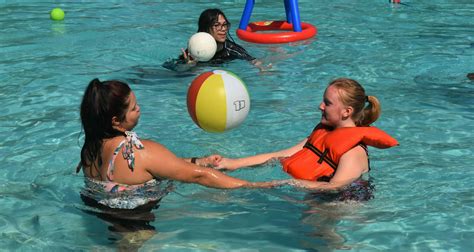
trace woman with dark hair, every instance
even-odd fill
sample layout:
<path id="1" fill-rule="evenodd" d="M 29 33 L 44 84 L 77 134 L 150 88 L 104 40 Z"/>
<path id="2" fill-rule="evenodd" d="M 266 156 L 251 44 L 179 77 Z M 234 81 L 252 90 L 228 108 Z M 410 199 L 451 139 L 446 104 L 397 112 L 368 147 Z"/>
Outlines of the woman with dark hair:
<path id="1" fill-rule="evenodd" d="M 87 205 L 94 205 L 109 209 L 138 209 L 146 211 L 152 209 L 167 192 L 168 185 L 167 180 L 175 180 L 187 183 L 194 183 L 214 188 L 230 189 L 237 188 L 267 188 L 279 185 L 285 182 L 250 182 L 225 175 L 221 172 L 204 166 L 212 166 L 219 157 L 215 155 L 203 158 L 180 158 L 176 156 L 164 146 L 152 140 L 140 140 L 136 133 L 132 131 L 139 121 L 140 109 L 135 94 L 126 83 L 114 80 L 102 82 L 95 78 L 89 84 L 85 91 L 81 105 L 80 115 L 85 135 L 85 141 L 81 151 L 81 160 L 77 168 L 78 173 L 82 167 L 85 178 L 85 188 L 80 194 Z"/>
<path id="2" fill-rule="evenodd" d="M 210 61 L 212 63 L 222 63 L 236 59 L 246 60 L 251 62 L 256 61 L 256 58 L 248 54 L 248 52 L 241 46 L 235 43 L 235 41 L 230 37 L 229 30 L 231 25 L 224 13 L 218 9 L 207 9 L 201 13 L 198 23 L 198 32 L 206 32 L 210 34 L 216 41 L 217 45 L 217 49 L 215 55 Z M 188 54 L 186 49 L 183 53 L 182 57 L 188 60 L 190 60 L 189 54 Z"/>
<path id="3" fill-rule="evenodd" d="M 219 9 L 206 9 L 201 14 L 199 18 L 197 32 L 208 32 L 216 41 L 217 45 L 217 49 L 214 57 L 209 60 L 206 64 L 221 64 L 236 59 L 247 60 L 263 71 L 262 62 L 252 56 L 241 46 L 237 44 L 229 34 L 230 25 L 231 25 L 224 13 Z M 174 70 L 180 69 L 177 65 L 186 63 L 186 69 L 197 64 L 197 62 L 189 55 L 188 50 L 182 49 L 182 54 L 177 61 L 175 60 L 172 64 L 171 61 L 167 62 L 163 65 L 166 68 L 170 68 Z"/>

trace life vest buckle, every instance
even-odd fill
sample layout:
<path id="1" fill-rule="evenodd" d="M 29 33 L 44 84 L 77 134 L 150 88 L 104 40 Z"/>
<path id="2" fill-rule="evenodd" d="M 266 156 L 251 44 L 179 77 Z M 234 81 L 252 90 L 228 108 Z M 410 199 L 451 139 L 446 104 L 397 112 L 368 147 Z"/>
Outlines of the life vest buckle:
<path id="1" fill-rule="evenodd" d="M 330 149 L 325 149 L 323 153 L 321 153 L 323 154 L 318 157 L 320 157 L 318 161 L 317 161 L 320 165 L 324 160 L 324 159 L 326 156 L 329 150 Z"/>

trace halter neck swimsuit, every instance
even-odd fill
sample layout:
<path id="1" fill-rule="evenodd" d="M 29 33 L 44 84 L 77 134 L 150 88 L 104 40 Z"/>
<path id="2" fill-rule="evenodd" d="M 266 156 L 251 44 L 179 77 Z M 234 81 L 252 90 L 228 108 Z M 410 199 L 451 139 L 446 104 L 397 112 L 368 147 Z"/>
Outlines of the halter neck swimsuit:
<path id="1" fill-rule="evenodd" d="M 166 183 L 160 179 L 153 179 L 142 184 L 130 185 L 118 183 L 113 181 L 115 166 L 114 164 L 117 156 L 121 152 L 123 158 L 127 160 L 128 166 L 133 172 L 135 167 L 135 162 L 134 147 L 139 150 L 144 148 L 136 133 L 131 131 L 125 131 L 126 138 L 120 142 L 114 151 L 107 168 L 107 173 L 106 180 L 102 181 L 87 177 L 85 177 L 85 186 L 81 193 L 82 195 L 93 199 L 100 204 L 113 208 L 126 209 L 132 209 L 145 204 L 151 201 L 156 201 L 165 196 L 168 192 L 172 190 L 172 184 L 170 180 Z"/>

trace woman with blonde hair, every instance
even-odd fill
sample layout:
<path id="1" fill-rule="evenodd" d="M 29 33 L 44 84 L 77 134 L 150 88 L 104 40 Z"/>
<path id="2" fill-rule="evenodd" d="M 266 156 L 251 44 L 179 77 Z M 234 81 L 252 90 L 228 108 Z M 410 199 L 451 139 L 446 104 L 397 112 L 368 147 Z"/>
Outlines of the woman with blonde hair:
<path id="1" fill-rule="evenodd" d="M 369 126 L 378 119 L 381 113 L 381 106 L 376 96 L 367 96 L 364 89 L 357 81 L 346 78 L 339 78 L 329 83 L 319 107 L 321 114 L 320 121 L 309 136 L 294 146 L 283 150 L 246 157 L 233 159 L 229 158 L 218 158 L 217 168 L 231 170 L 258 165 L 273 159 L 280 159 L 284 170 L 298 180 L 297 184 L 309 189 L 320 190 L 339 190 L 355 182 L 360 183 L 362 176 L 370 171 L 367 145 L 382 148 L 386 148 L 398 145 L 397 141 L 382 130 Z"/>

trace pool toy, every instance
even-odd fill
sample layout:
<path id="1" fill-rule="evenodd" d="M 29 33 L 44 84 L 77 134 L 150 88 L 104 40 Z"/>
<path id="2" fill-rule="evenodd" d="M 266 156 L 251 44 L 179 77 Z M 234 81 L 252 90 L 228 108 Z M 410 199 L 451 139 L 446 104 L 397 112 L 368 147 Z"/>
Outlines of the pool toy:
<path id="1" fill-rule="evenodd" d="M 299 41 L 308 39 L 316 35 L 317 31 L 316 27 L 308 23 L 301 22 L 298 7 L 298 0 L 284 0 L 284 3 L 286 15 L 286 21 L 262 21 L 249 23 L 250 17 L 254 6 L 255 0 L 247 0 L 245 6 L 239 26 L 239 27 L 236 31 L 237 36 L 241 39 L 248 42 L 267 44 L 284 43 Z M 267 31 L 279 31 L 277 32 L 265 32 Z"/>
<path id="2" fill-rule="evenodd" d="M 282 160 L 283 170 L 295 178 L 314 181 L 322 177 L 331 177 L 336 170 L 341 157 L 345 153 L 361 143 L 382 149 L 392 147 L 398 145 L 398 141 L 383 131 L 375 127 L 356 127 L 340 128 L 333 130 L 329 130 L 324 126 L 319 124 L 310 136 L 302 149 L 290 157 Z"/>
<path id="3" fill-rule="evenodd" d="M 50 13 L 50 18 L 55 21 L 60 21 L 64 20 L 65 15 L 64 11 L 60 8 L 54 8 Z"/>
<path id="4" fill-rule="evenodd" d="M 188 44 L 188 50 L 193 58 L 199 61 L 209 61 L 215 54 L 217 48 L 217 44 L 214 38 L 209 33 L 203 32 L 198 32 L 190 37 Z"/>
<path id="5" fill-rule="evenodd" d="M 402 2 L 399 0 L 389 0 L 390 3 L 394 3 L 399 4 Z"/>
<path id="6" fill-rule="evenodd" d="M 240 125 L 245 119 L 250 109 L 250 98 L 245 84 L 238 76 L 231 72 L 222 70 L 216 70 L 207 72 L 201 74 L 193 80 L 188 90 L 187 97 L 187 105 L 188 111 L 193 121 L 201 128 L 209 132 L 223 132 L 234 128 Z"/>

